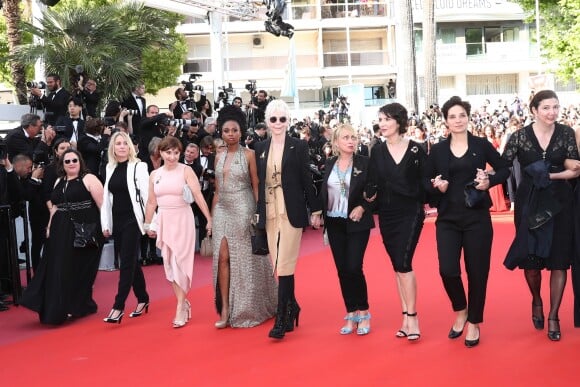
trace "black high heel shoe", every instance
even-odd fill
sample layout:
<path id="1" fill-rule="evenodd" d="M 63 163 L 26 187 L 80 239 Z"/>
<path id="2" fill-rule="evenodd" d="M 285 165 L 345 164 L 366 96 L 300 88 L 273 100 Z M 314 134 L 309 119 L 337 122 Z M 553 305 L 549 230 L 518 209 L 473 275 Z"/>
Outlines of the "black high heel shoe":
<path id="1" fill-rule="evenodd" d="M 451 339 L 455 339 L 460 337 L 463 333 L 465 326 L 467 322 L 465 322 L 461 330 L 459 331 L 455 331 L 452 326 L 448 334 L 448 338 Z"/>
<path id="2" fill-rule="evenodd" d="M 288 318 L 286 326 L 286 332 L 292 332 L 294 329 L 294 324 L 297 328 L 299 324 L 299 316 L 301 309 L 296 300 L 294 300 L 288 303 Z"/>
<path id="3" fill-rule="evenodd" d="M 480 331 L 478 326 L 478 336 L 476 339 L 470 340 L 466 338 L 464 343 L 467 348 L 471 348 L 476 346 L 479 344 L 480 338 Z"/>
<path id="4" fill-rule="evenodd" d="M 551 321 L 557 324 L 557 330 L 550 330 L 550 328 L 548 328 L 548 332 L 547 334 L 548 338 L 552 341 L 560 341 L 561 337 L 561 333 L 559 324 L 559 320 L 558 318 L 552 319 L 553 318 L 548 318 L 549 323 Z"/>
<path id="5" fill-rule="evenodd" d="M 124 312 L 119 310 L 114 309 L 113 308 L 108 316 L 102 320 L 107 323 L 116 323 L 120 324 L 124 315 Z M 117 312 L 118 314 L 118 315 L 114 317 L 113 317 Z"/>
<path id="6" fill-rule="evenodd" d="M 130 318 L 139 317 L 145 313 L 148 313 L 149 303 L 150 302 L 145 302 L 147 303 L 138 303 L 137 307 L 136 308 L 133 312 L 131 312 L 129 316 Z M 142 305 L 142 307 L 139 307 L 139 305 Z"/>
<path id="7" fill-rule="evenodd" d="M 545 322 L 543 314 L 543 303 L 537 304 L 532 303 L 532 321 L 535 329 L 539 330 L 543 330 L 544 328 Z M 541 316 L 539 317 L 534 314 L 534 308 L 539 308 L 541 313 Z"/>

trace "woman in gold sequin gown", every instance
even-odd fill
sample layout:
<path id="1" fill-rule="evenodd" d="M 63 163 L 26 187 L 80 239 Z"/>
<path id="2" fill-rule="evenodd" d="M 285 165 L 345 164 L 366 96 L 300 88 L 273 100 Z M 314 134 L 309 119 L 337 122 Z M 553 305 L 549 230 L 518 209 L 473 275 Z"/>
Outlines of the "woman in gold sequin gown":
<path id="1" fill-rule="evenodd" d="M 228 325 L 235 327 L 253 327 L 272 317 L 276 310 L 276 283 L 268 256 L 252 255 L 250 228 L 251 219 L 256 209 L 258 182 L 254 151 L 240 146 L 240 141 L 246 125 L 245 114 L 236 106 L 227 106 L 221 109 L 217 121 L 218 126 L 228 149 L 216 156 L 216 182 L 213 203 L 213 280 L 217 310 L 221 319 L 215 323 L 216 328 L 224 328 Z"/>

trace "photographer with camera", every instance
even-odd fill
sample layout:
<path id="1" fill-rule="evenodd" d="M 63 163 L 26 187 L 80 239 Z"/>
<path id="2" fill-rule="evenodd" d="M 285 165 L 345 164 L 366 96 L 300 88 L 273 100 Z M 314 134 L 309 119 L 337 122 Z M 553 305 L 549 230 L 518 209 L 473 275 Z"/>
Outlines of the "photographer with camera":
<path id="1" fill-rule="evenodd" d="M 348 101 L 346 96 L 341 95 L 336 101 L 336 102 L 338 117 L 340 123 L 345 123 L 351 118 L 348 114 L 348 112 L 350 104 Z"/>
<path id="2" fill-rule="evenodd" d="M 136 135 L 140 136 L 140 125 L 141 121 L 146 115 L 146 101 L 143 96 L 145 93 L 145 86 L 143 83 L 139 83 L 132 89 L 131 94 L 124 99 L 121 103 L 121 107 L 126 109 L 132 111 L 132 116 L 127 118 L 132 121 L 132 127 Z"/>
<path id="3" fill-rule="evenodd" d="M 31 234 L 31 248 L 30 253 L 31 261 L 34 272 L 36 272 L 41 256 L 42 249 L 46 240 L 46 229 L 49 219 L 49 212 L 42 195 L 42 182 L 45 167 L 43 163 L 33 164 L 32 160 L 28 155 L 22 154 L 18 154 L 13 159 L 13 166 L 20 185 L 19 191 L 23 194 L 17 199 L 29 202 L 28 209 L 28 218 Z"/>
<path id="4" fill-rule="evenodd" d="M 195 160 L 198 165 L 194 167 L 194 170 L 201 171 L 201 175 L 199 179 L 201 190 L 206 203 L 212 203 L 215 187 L 215 165 L 216 151 L 213 136 L 205 136 L 200 142 L 199 147 L 201 152 L 200 156 Z M 206 228 L 207 220 L 201 211 L 201 210 L 194 208 L 194 214 L 198 219 L 199 229 L 198 227 L 200 241 L 204 239 L 207 233 Z"/>
<path id="5" fill-rule="evenodd" d="M 0 138 L 0 207 L 8 206 L 17 201 L 21 194 L 17 176 L 6 152 L 6 144 Z M 11 241 L 9 233 L 3 230 L 9 230 L 11 220 L 6 216 L 0 216 L 0 229 L 4 231 L 0 233 L 0 278 L 11 278 L 10 269 L 10 252 L 16 250 L 15 241 Z M 0 285 L 0 311 L 5 311 L 9 309 L 7 299 L 9 295 L 5 294 L 11 292 L 11 288 L 7 285 L 8 281 L 3 281 Z"/>
<path id="6" fill-rule="evenodd" d="M 149 105 L 146 109 L 145 117 L 141 120 L 138 131 L 140 139 L 139 152 L 139 158 L 144 161 L 148 156 L 148 147 L 152 138 L 156 137 L 163 138 L 166 133 L 166 127 L 169 123 L 168 121 L 173 118 L 173 113 L 169 112 L 165 113 L 159 113 L 159 107 L 155 105 Z"/>
<path id="7" fill-rule="evenodd" d="M 41 162 L 48 163 L 51 155 L 51 145 L 56 135 L 55 131 L 49 126 L 43 130 L 43 124 L 39 116 L 35 114 L 28 113 L 21 116 L 21 125 L 8 133 L 5 140 L 7 155 L 12 160 L 16 155 L 21 154 L 27 155 L 36 163 Z"/>
<path id="8" fill-rule="evenodd" d="M 184 125 L 181 130 L 181 134 L 180 138 L 184 148 L 185 149 L 189 143 L 194 143 L 199 146 L 200 139 L 199 134 L 201 123 L 201 116 L 199 112 L 186 111 L 182 116 L 182 119 L 191 121 L 189 125 Z"/>
<path id="9" fill-rule="evenodd" d="M 91 78 L 88 78 L 85 83 L 81 93 L 82 98 L 84 102 L 84 106 L 86 111 L 85 118 L 88 119 L 89 117 L 94 118 L 98 118 L 99 116 L 97 109 L 101 96 L 99 92 L 96 91 L 97 87 L 97 84 L 95 80 Z"/>
<path id="10" fill-rule="evenodd" d="M 264 122 L 265 118 L 265 114 L 266 108 L 269 102 L 268 95 L 265 90 L 259 90 L 255 98 L 252 99 L 251 106 L 255 111 L 254 113 L 256 119 L 256 123 L 260 122 Z"/>
<path id="11" fill-rule="evenodd" d="M 177 100 L 170 104 L 169 109 L 173 114 L 174 119 L 190 119 L 182 116 L 184 112 L 196 110 L 196 105 L 194 99 L 190 97 L 187 91 L 183 87 L 179 87 L 179 88 L 175 90 L 175 96 Z"/>
<path id="12" fill-rule="evenodd" d="M 255 150 L 255 144 L 259 142 L 263 141 L 267 139 L 267 125 L 264 123 L 258 123 L 255 127 L 253 133 L 248 135 L 245 141 L 245 145 L 250 149 Z"/>
<path id="13" fill-rule="evenodd" d="M 45 112 L 44 118 L 47 123 L 54 126 L 58 119 L 65 116 L 67 112 L 67 105 L 71 97 L 70 93 L 66 90 L 62 88 L 62 82 L 60 76 L 56 74 L 49 74 L 46 79 L 46 89 L 48 93 L 44 95 L 41 88 L 42 84 L 34 82 L 28 83 L 30 90 L 30 94 L 34 96 L 41 104 L 36 107 L 42 107 Z"/>

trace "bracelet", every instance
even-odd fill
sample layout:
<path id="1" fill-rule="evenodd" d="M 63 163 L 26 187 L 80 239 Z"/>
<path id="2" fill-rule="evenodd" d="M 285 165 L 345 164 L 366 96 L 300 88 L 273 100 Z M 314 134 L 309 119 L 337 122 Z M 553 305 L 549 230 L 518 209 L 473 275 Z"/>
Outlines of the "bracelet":
<path id="1" fill-rule="evenodd" d="M 143 223 L 143 227 L 144 231 L 150 231 L 151 227 L 150 229 L 150 223 Z"/>

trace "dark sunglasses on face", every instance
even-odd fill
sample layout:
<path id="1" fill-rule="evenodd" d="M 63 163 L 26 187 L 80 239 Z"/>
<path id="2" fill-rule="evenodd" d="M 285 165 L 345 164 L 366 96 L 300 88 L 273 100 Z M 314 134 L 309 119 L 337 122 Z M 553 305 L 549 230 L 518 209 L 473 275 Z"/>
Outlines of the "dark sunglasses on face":
<path id="1" fill-rule="evenodd" d="M 74 164 L 78 163 L 79 160 L 76 158 L 72 159 L 70 159 L 64 160 L 64 163 L 67 164 L 73 163 Z"/>
<path id="2" fill-rule="evenodd" d="M 287 118 L 283 116 L 281 117 L 275 117 L 273 116 L 269 118 L 270 123 L 276 123 L 276 122 L 278 119 L 280 123 L 285 123 L 287 120 Z"/>

